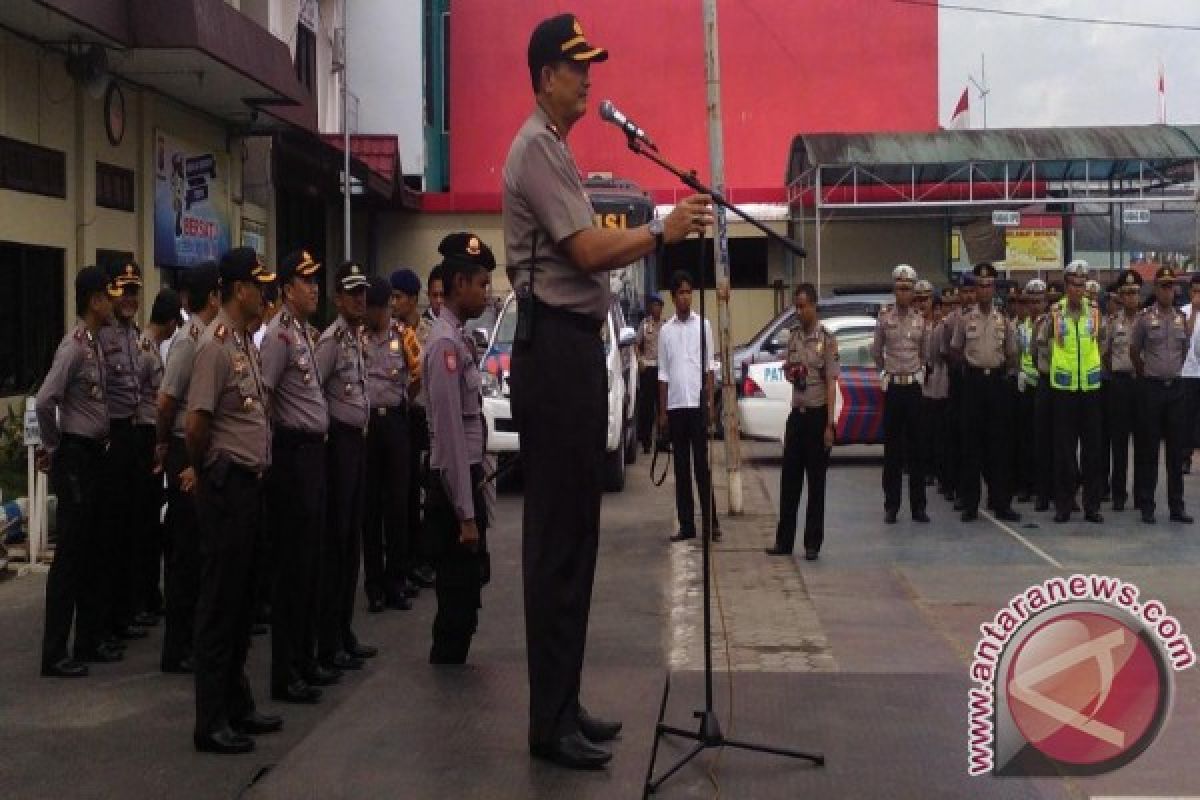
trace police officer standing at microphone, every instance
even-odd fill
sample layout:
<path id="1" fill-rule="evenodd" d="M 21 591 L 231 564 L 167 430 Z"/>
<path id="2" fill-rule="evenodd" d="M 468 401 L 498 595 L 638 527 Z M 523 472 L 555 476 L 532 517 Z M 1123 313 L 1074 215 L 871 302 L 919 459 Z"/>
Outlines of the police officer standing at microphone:
<path id="1" fill-rule="evenodd" d="M 691 196 L 680 203 L 665 219 L 628 230 L 594 228 L 592 210 L 565 138 L 586 112 L 590 64 L 607 59 L 607 51 L 589 44 L 576 17 L 564 13 L 539 23 L 529 40 L 528 63 L 536 107 L 515 136 L 503 172 L 503 218 L 508 276 L 517 294 L 519 312 L 512 364 L 512 406 L 520 437 L 521 459 L 526 485 L 523 531 L 524 585 L 530 692 L 530 753 L 570 768 L 599 768 L 612 756 L 597 743 L 616 737 L 620 726 L 590 717 L 578 701 L 598 541 L 606 415 L 606 372 L 600 331 L 612 302 L 606 270 L 618 269 L 654 251 L 661 243 L 682 241 L 689 233 L 702 233 L 713 220 L 707 196 Z"/>

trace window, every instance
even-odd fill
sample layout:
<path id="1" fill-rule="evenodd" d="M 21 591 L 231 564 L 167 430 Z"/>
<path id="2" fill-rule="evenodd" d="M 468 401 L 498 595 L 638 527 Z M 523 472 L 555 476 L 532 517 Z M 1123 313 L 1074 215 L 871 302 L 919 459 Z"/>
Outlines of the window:
<path id="1" fill-rule="evenodd" d="M 875 365 L 871 352 L 871 348 L 874 338 L 874 329 L 847 329 L 837 332 L 835 336 L 837 341 L 841 367 L 868 367 L 873 369 Z"/>
<path id="2" fill-rule="evenodd" d="M 298 24 L 297 29 L 295 57 L 296 75 L 299 81 L 311 95 L 315 95 L 316 57 L 316 35 L 302 24 Z"/>
<path id="3" fill-rule="evenodd" d="M 0 242 L 0 297 L 5 298 L 5 310 L 0 315 L 0 395 L 26 394 L 42 381 L 52 361 L 54 353 L 64 332 L 64 253 L 61 249 L 28 246 L 9 242 Z"/>
<path id="4" fill-rule="evenodd" d="M 0 189 L 5 189 L 62 198 L 66 198 L 66 185 L 65 156 L 63 152 L 41 147 L 5 137 L 0 137 Z"/>
<path id="5" fill-rule="evenodd" d="M 133 171 L 112 165 L 96 162 L 96 206 L 130 212 L 135 211 L 135 175 Z"/>

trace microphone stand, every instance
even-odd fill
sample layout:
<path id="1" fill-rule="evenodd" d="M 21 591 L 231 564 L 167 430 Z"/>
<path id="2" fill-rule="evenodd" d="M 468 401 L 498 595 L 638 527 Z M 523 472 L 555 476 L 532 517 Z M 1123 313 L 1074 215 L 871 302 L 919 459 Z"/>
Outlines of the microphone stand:
<path id="1" fill-rule="evenodd" d="M 667 674 L 656 724 L 655 738 L 644 784 L 643 799 L 654 793 L 659 787 L 705 749 L 727 747 L 809 761 L 818 766 L 825 766 L 824 754 L 793 750 L 727 738 L 722 732 L 713 704 L 711 560 L 711 538 L 714 508 L 714 497 L 707 436 L 705 436 L 702 457 L 709 474 L 708 496 L 701 498 L 702 536 L 703 626 L 705 701 L 703 709 L 695 711 L 692 715 L 699 721 L 697 730 L 687 730 L 665 724 L 664 718 L 670 691 L 670 673 Z M 806 253 L 799 244 L 773 231 L 727 200 L 724 195 L 701 183 L 694 170 L 685 172 L 668 161 L 652 148 L 647 148 L 636 135 L 626 132 L 628 148 L 634 153 L 643 156 L 677 177 L 681 182 L 698 193 L 709 195 L 715 204 L 732 212 L 802 258 Z M 655 780 L 654 773 L 660 740 L 667 735 L 692 741 L 697 744 Z M 704 258 L 701 246 L 701 263 L 696 285 L 700 293 L 700 357 L 702 414 L 708 411 L 703 402 L 708 368 L 707 339 L 705 332 Z"/>

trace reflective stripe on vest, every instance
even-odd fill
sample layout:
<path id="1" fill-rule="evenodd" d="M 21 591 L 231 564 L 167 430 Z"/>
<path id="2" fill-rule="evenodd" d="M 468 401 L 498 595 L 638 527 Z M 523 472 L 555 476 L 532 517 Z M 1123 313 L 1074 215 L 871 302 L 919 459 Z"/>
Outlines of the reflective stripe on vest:
<path id="1" fill-rule="evenodd" d="M 1052 317 L 1051 364 L 1051 388 L 1067 391 L 1092 391 L 1100 388 L 1102 367 L 1098 341 L 1097 318 L 1086 299 L 1082 300 L 1083 305 L 1078 320 L 1073 320 L 1067 310 L 1067 299 L 1063 298 L 1059 303 L 1057 311 Z"/>

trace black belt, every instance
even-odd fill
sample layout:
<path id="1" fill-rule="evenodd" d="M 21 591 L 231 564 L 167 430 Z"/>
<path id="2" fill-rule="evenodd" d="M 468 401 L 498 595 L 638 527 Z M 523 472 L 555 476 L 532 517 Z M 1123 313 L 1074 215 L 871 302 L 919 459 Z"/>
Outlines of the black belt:
<path id="1" fill-rule="evenodd" d="M 107 448 L 109 443 L 107 437 L 90 437 L 72 433 L 62 432 L 60 435 L 60 446 L 70 444 L 88 450 L 93 450 L 98 452 L 102 452 Z"/>
<path id="2" fill-rule="evenodd" d="M 120 428 L 124 429 L 133 427 L 135 417 L 131 416 L 130 417 L 118 418 L 110 418 L 109 423 L 110 425 L 110 429 L 115 428 Z"/>
<path id="3" fill-rule="evenodd" d="M 546 319 L 551 319 L 575 328 L 583 332 L 599 336 L 603 320 L 597 320 L 585 314 L 562 309 L 547 304 L 535 298 L 534 302 L 535 314 L 539 320 Z"/>
<path id="4" fill-rule="evenodd" d="M 372 411 L 372 415 L 380 417 L 385 417 L 391 415 L 407 415 L 407 406 L 404 402 L 396 405 L 376 407 Z"/>
<path id="5" fill-rule="evenodd" d="M 273 444 L 285 446 L 298 446 L 308 444 L 324 444 L 327 438 L 326 434 L 306 431 L 281 426 L 276 428 L 273 433 Z"/>
<path id="6" fill-rule="evenodd" d="M 1141 379 L 1151 385 L 1160 386 L 1164 388 L 1168 388 L 1172 387 L 1182 379 L 1180 377 L 1168 378 L 1163 378 L 1152 376 L 1142 376 Z"/>
<path id="7" fill-rule="evenodd" d="M 969 372 L 987 377 L 994 375 L 1001 375 L 1006 369 L 1006 367 L 979 367 L 968 365 L 967 368 Z"/>
<path id="8" fill-rule="evenodd" d="M 367 425 L 358 426 L 347 423 L 330 416 L 330 433 L 338 432 L 345 434 L 353 433 L 363 437 L 367 436 Z"/>

